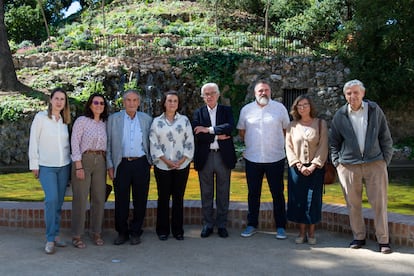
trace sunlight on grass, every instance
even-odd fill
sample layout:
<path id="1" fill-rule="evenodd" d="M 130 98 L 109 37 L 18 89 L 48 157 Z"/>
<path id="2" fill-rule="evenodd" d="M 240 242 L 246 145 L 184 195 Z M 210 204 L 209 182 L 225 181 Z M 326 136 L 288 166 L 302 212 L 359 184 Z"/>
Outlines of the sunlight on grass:
<path id="1" fill-rule="evenodd" d="M 44 197 L 43 191 L 39 182 L 33 176 L 30 172 L 26 173 L 20 173 L 0 174 L 0 201 L 42 201 Z M 406 179 L 398 182 L 391 181 L 389 186 L 388 207 L 388 211 L 403 214 L 414 215 L 414 181 L 411 179 Z M 232 175 L 230 197 L 230 201 L 236 201 L 247 202 L 247 187 L 244 171 L 233 170 Z M 340 185 L 337 183 L 325 186 L 325 193 L 323 196 L 324 203 L 339 204 L 345 204 Z M 197 171 L 191 169 L 189 178 L 185 194 L 185 199 L 190 200 L 200 200 L 200 190 Z M 151 178 L 149 196 L 149 200 L 157 200 L 157 190 L 155 180 L 152 171 Z M 271 202 L 271 197 L 266 179 L 264 180 L 261 201 L 264 202 Z M 364 193 L 363 207 L 369 208 L 370 206 L 367 200 L 366 194 Z M 109 202 L 114 200 L 113 191 L 109 198 Z M 285 196 L 287 200 L 287 186 L 285 180 Z M 72 197 L 66 197 L 65 200 L 70 201 Z M 110 179 L 107 183 L 111 184 Z"/>

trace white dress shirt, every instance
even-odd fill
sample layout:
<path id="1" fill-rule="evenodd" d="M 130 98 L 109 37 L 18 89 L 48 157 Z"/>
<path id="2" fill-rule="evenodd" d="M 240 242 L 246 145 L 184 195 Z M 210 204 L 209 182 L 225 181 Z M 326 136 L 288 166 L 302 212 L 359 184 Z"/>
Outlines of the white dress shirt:
<path id="1" fill-rule="evenodd" d="M 211 123 L 211 125 L 209 128 L 209 133 L 211 134 L 215 134 L 214 130 L 214 126 L 216 126 L 216 122 L 217 106 L 219 105 L 215 104 L 217 105 L 213 108 L 209 108 L 211 107 L 207 106 L 207 110 L 208 110 Z M 219 149 L 219 145 L 217 141 L 217 135 L 216 135 L 213 143 L 210 144 L 210 149 Z"/>
<path id="2" fill-rule="evenodd" d="M 365 102 L 362 102 L 361 108 L 360 109 L 356 111 L 352 110 L 350 105 L 348 105 L 348 114 L 353 128 L 356 135 L 361 154 L 363 155 L 364 151 L 365 143 L 365 139 L 367 130 L 368 122 L 368 110 L 367 106 Z"/>
<path id="3" fill-rule="evenodd" d="M 290 122 L 289 116 L 287 110 L 284 105 L 271 99 L 266 106 L 260 107 L 255 101 L 246 105 L 242 108 L 237 126 L 237 129 L 241 130 L 245 130 L 245 135 L 244 140 L 246 148 L 243 157 L 252 162 L 261 163 L 270 163 L 279 161 L 286 157 L 284 147 L 285 144 L 284 131 L 288 126 Z"/>

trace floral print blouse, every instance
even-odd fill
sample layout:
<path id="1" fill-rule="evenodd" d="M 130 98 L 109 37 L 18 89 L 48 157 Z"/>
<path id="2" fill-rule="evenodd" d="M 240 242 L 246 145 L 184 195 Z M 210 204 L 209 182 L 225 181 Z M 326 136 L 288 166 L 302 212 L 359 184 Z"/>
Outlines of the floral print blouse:
<path id="1" fill-rule="evenodd" d="M 167 120 L 164 113 L 153 120 L 150 131 L 150 148 L 151 156 L 156 167 L 163 170 L 170 170 L 167 165 L 159 158 L 163 156 L 173 161 L 180 160 L 183 156 L 187 157 L 186 161 L 181 165 L 179 169 L 184 169 L 192 161 L 194 153 L 194 138 L 191 124 L 188 118 L 184 115 L 177 113 L 176 114 L 172 123 Z"/>

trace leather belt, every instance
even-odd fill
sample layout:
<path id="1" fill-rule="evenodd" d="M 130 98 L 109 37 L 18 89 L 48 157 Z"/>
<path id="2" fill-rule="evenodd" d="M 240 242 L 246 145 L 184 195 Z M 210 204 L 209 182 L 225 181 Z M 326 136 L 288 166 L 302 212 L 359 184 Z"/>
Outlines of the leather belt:
<path id="1" fill-rule="evenodd" d="M 221 150 L 219 149 L 210 149 L 210 152 L 219 152 Z"/>
<path id="2" fill-rule="evenodd" d="M 141 157 L 123 157 L 122 160 L 131 161 L 137 160 Z"/>
<path id="3" fill-rule="evenodd" d="M 106 155 L 106 151 L 98 150 L 87 150 L 83 153 L 92 154 L 100 155 L 104 156 Z"/>

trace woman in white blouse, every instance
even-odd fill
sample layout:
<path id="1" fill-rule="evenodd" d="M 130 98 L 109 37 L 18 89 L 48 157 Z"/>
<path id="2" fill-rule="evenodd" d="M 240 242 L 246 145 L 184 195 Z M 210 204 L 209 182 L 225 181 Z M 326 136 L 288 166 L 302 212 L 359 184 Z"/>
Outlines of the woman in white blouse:
<path id="1" fill-rule="evenodd" d="M 79 117 L 74 123 L 71 140 L 73 166 L 72 167 L 72 186 L 73 190 L 72 211 L 72 244 L 77 248 L 82 249 L 87 246 L 81 238 L 84 233 L 85 217 L 86 208 L 89 194 L 90 200 L 90 234 L 95 245 L 100 246 L 104 244 L 101 234 L 104 215 L 104 210 L 106 186 L 106 152 L 107 144 L 106 121 L 108 117 L 108 105 L 103 96 L 94 92 L 89 98 L 85 106 L 84 115 Z"/>
<path id="2" fill-rule="evenodd" d="M 168 91 L 164 96 L 161 103 L 164 112 L 153 120 L 150 132 L 150 148 L 151 154 L 154 164 L 154 172 L 157 184 L 158 196 L 156 232 L 160 240 L 167 240 L 170 233 L 178 240 L 184 240 L 183 219 L 183 202 L 184 194 L 189 173 L 190 163 L 194 154 L 194 138 L 191 124 L 188 118 L 184 115 L 179 114 L 176 110 L 180 110 L 181 105 L 178 95 L 176 91 Z M 169 217 L 169 201 L 171 196 L 172 198 L 172 206 L 171 225 Z"/>
<path id="3" fill-rule="evenodd" d="M 306 95 L 301 95 L 293 103 L 290 114 L 292 115 L 293 120 L 288 127 L 286 133 L 286 154 L 289 166 L 288 171 L 288 200 L 287 219 L 299 224 L 299 236 L 294 240 L 298 244 L 306 242 L 311 245 L 316 244 L 315 231 L 315 224 L 321 221 L 322 196 L 324 173 L 324 165 L 327 158 L 328 150 L 328 137 L 326 121 L 316 118 L 316 109 L 310 97 Z"/>
<path id="4" fill-rule="evenodd" d="M 45 210 L 44 214 L 46 227 L 46 239 L 45 252 L 52 255 L 55 251 L 55 246 L 63 247 L 67 244 L 59 238 L 61 215 L 61 210 L 68 181 L 70 172 L 70 151 L 68 126 L 71 122 L 70 111 L 68 99 L 66 92 L 61 88 L 57 88 L 52 91 L 47 111 L 42 111 L 37 113 L 32 123 L 30 131 L 29 152 L 29 166 L 35 177 L 39 179 L 45 194 Z"/>

